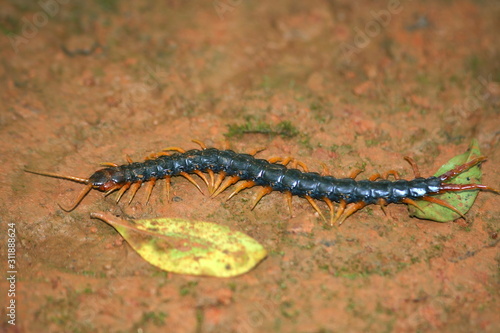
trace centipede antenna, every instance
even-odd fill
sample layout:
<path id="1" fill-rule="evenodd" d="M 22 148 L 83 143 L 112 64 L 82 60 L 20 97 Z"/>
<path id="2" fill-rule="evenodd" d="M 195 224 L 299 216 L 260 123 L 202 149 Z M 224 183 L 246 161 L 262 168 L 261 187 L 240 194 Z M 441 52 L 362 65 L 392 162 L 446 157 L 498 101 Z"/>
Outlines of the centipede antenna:
<path id="1" fill-rule="evenodd" d="M 70 180 L 76 182 L 85 184 L 89 184 L 89 179 L 87 178 L 78 177 L 72 176 L 62 175 L 54 173 L 47 172 L 43 172 L 26 169 L 24 169 L 24 171 L 30 173 L 45 176 L 62 179 Z"/>
<path id="2" fill-rule="evenodd" d="M 60 208 L 67 212 L 69 212 L 75 209 L 84 198 L 91 190 L 92 188 L 92 184 L 88 184 L 80 193 L 79 195 L 71 206 L 68 208 L 65 207 L 59 203 L 58 204 Z"/>

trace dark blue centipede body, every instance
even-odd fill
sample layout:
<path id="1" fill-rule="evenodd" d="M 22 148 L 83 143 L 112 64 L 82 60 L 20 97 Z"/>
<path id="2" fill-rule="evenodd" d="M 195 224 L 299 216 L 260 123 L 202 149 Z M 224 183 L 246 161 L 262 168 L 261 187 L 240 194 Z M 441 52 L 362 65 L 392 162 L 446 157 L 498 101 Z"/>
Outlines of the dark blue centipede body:
<path id="1" fill-rule="evenodd" d="M 332 201 L 350 203 L 363 202 L 367 204 L 376 204 L 381 198 L 388 203 L 400 203 L 404 199 L 416 199 L 440 192 L 441 181 L 438 177 L 418 178 L 411 180 L 380 180 L 376 181 L 362 180 L 357 181 L 350 178 L 341 179 L 330 176 L 323 176 L 314 172 L 303 172 L 297 169 L 290 169 L 280 164 L 274 164 L 262 159 L 257 159 L 248 154 L 238 154 L 231 150 L 219 150 L 214 147 L 202 150 L 190 150 L 184 153 L 176 153 L 167 156 L 163 156 L 140 163 L 133 163 L 115 167 L 111 167 L 97 171 L 90 179 L 96 186 L 109 181 L 115 184 L 142 182 L 197 171 L 206 171 L 211 170 L 216 173 L 223 172 L 228 176 L 237 176 L 239 179 L 253 181 L 256 185 L 269 187 L 276 191 L 285 192 L 289 191 L 293 195 L 321 200 L 326 198 Z"/>

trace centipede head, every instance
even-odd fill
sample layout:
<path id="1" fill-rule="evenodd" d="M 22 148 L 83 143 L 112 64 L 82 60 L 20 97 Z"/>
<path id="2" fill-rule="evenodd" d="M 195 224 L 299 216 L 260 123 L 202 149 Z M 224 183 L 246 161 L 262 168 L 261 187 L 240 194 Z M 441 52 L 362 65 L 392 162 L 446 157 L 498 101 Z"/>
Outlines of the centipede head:
<path id="1" fill-rule="evenodd" d="M 26 172 L 44 176 L 68 180 L 80 183 L 86 184 L 85 188 L 83 188 L 79 195 L 69 207 L 65 207 L 59 203 L 60 208 L 68 212 L 74 210 L 91 190 L 95 189 L 109 193 L 123 186 L 120 182 L 120 176 L 116 177 L 116 172 L 112 172 L 114 168 L 106 168 L 97 171 L 88 178 L 56 174 L 57 173 L 43 172 L 26 169 L 24 171 Z"/>

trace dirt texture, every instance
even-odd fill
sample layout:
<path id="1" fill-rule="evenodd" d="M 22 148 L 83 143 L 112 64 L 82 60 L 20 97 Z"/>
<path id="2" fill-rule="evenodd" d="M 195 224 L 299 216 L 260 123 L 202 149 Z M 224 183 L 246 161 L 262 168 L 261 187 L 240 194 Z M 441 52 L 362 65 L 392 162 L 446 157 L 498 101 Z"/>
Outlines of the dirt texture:
<path id="1" fill-rule="evenodd" d="M 339 227 L 326 224 L 305 199 L 294 197 L 291 217 L 283 193 L 272 192 L 251 211 L 252 199 L 257 189 L 247 189 L 226 202 L 228 191 L 213 199 L 181 177 L 173 178 L 171 200 L 167 203 L 162 180 L 157 184 L 147 205 L 143 188 L 129 206 L 127 194 L 118 205 L 115 196 L 92 191 L 73 212 L 64 212 L 57 204 L 69 205 L 84 187 L 78 183 L 25 173 L 26 168 L 88 178 L 103 162 L 126 163 L 126 155 L 136 162 L 169 146 L 196 148 L 193 138 L 222 149 L 227 144 L 240 153 L 265 148 L 257 157 L 292 156 L 319 173 L 326 167 L 336 177 L 347 177 L 354 169 L 365 169 L 358 179 L 393 169 L 409 180 L 414 174 L 402 157 L 411 156 L 428 177 L 453 156 L 463 153 L 475 137 L 488 161 L 482 165 L 484 184 L 500 188 L 500 3 L 496 1 L 277 1 L 265 2 L 221 0 L 192 3 L 180 1 L 3 1 L 0 16 L 0 101 L 0 184 L 0 240 L 2 276 L 15 278 L 0 281 L 1 332 L 494 332 L 500 332 L 500 274 L 499 233 L 500 195 L 481 192 L 466 218 L 445 224 L 409 217 L 407 205 L 369 206 L 352 215 Z M 233 278 L 192 277 L 164 272 L 145 262 L 111 226 L 90 217 L 91 212 L 106 212 L 134 218 L 174 217 L 220 223 L 254 237 L 268 250 L 268 257 L 249 273 Z M 8 262 L 8 241 L 16 242 L 15 260 Z M 15 326 L 8 307 L 14 299 Z M 320 209 L 328 216 L 327 205 L 318 202 Z"/>

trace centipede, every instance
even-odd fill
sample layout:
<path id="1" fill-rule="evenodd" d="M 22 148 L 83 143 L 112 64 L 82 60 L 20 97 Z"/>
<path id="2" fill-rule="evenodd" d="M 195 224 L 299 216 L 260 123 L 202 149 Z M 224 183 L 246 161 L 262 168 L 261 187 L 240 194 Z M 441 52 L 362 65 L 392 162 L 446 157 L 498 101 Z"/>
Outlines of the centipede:
<path id="1" fill-rule="evenodd" d="M 248 153 L 238 153 L 230 149 L 208 148 L 202 141 L 194 140 L 201 148 L 187 150 L 177 147 L 168 147 L 157 153 L 150 155 L 142 162 L 134 162 L 127 156 L 127 164 L 102 163 L 103 168 L 96 171 L 88 178 L 77 177 L 26 169 L 28 173 L 69 180 L 86 185 L 70 206 L 58 205 L 65 211 L 70 212 L 78 206 L 92 189 L 108 194 L 117 191 L 116 203 L 129 190 L 129 205 L 134 198 L 137 191 L 144 185 L 146 189 L 146 205 L 157 181 L 163 178 L 166 182 L 167 196 L 169 196 L 172 177 L 181 176 L 187 179 L 203 193 L 202 189 L 191 175 L 197 175 L 207 186 L 211 197 L 216 197 L 234 184 L 234 188 L 228 199 L 232 198 L 242 190 L 256 186 L 260 187 L 254 198 L 252 210 L 266 194 L 277 191 L 285 194 L 290 210 L 292 209 L 292 197 L 297 196 L 306 199 L 320 216 L 327 221 L 317 203 L 323 201 L 328 206 L 330 213 L 330 224 L 341 224 L 352 214 L 368 205 L 376 204 L 383 207 L 389 204 L 405 204 L 414 206 L 420 209 L 416 202 L 422 200 L 446 207 L 465 217 L 458 209 L 436 196 L 445 193 L 463 191 L 487 191 L 500 194 L 498 190 L 488 186 L 474 183 L 466 184 L 452 183 L 454 177 L 487 160 L 484 156 L 477 157 L 438 176 L 421 177 L 418 166 L 412 158 L 405 157 L 413 169 L 414 178 L 410 180 L 402 179 L 397 171 L 391 170 L 382 175 L 377 173 L 362 181 L 356 179 L 361 170 L 356 169 L 347 178 L 337 178 L 326 173 L 310 172 L 305 164 L 290 158 L 274 157 L 267 159 L 255 158 L 258 150 Z"/>

